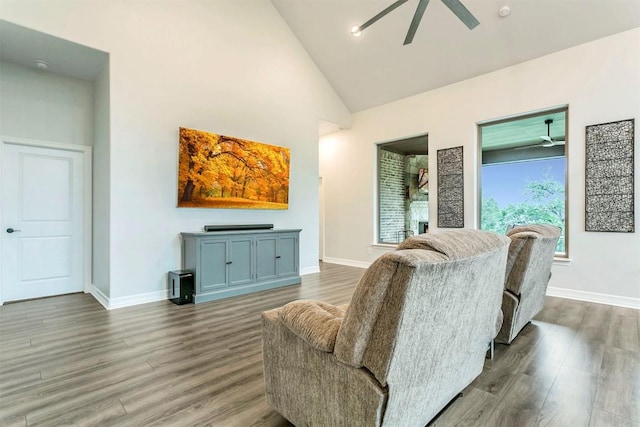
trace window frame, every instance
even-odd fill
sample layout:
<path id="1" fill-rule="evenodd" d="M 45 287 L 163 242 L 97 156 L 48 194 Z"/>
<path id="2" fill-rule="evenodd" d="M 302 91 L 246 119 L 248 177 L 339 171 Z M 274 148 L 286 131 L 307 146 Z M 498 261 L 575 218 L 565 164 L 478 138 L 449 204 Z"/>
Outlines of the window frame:
<path id="1" fill-rule="evenodd" d="M 488 120 L 476 123 L 477 133 L 477 148 L 479 154 L 477 158 L 477 198 L 478 202 L 477 207 L 477 229 L 482 231 L 482 172 L 483 162 L 482 131 L 484 127 L 515 121 L 537 117 L 543 118 L 546 115 L 560 113 L 564 112 L 565 118 L 565 147 L 564 156 L 565 162 L 564 179 L 565 195 L 564 242 L 565 252 L 555 252 L 555 258 L 568 260 L 570 247 L 569 236 L 569 220 L 570 216 L 569 195 L 570 191 L 569 178 L 569 153 L 568 149 L 569 143 L 569 108 L 568 104 L 548 109 L 538 110 L 532 112 L 495 119 Z"/>

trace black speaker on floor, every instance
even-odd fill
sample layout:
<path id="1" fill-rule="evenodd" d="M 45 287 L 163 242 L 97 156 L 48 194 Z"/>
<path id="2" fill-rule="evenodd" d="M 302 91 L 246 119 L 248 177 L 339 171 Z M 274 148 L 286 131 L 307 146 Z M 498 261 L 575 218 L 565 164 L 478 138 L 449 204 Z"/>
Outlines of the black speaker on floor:
<path id="1" fill-rule="evenodd" d="M 193 272 L 186 270 L 177 270 L 168 272 L 168 286 L 169 300 L 174 303 L 179 305 L 193 302 L 194 286 L 194 277 Z"/>

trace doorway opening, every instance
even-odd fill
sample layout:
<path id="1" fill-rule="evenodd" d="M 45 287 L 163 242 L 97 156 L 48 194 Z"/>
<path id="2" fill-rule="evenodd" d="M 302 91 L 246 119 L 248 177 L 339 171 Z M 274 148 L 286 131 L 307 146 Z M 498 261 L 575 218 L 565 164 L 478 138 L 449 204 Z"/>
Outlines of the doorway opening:
<path id="1" fill-rule="evenodd" d="M 90 276 L 91 226 L 91 211 L 89 202 L 91 194 L 91 147 L 48 143 L 14 138 L 3 140 L 0 148 L 2 161 L 1 190 L 3 235 L 1 249 L 2 256 L 1 271 L 2 283 L 0 301 L 16 301 L 86 291 Z"/>
<path id="2" fill-rule="evenodd" d="M 384 244 L 397 244 L 410 235 L 422 234 L 428 232 L 429 222 L 429 195 L 428 134 L 380 144 L 377 145 L 378 159 L 378 231 L 377 242 Z"/>

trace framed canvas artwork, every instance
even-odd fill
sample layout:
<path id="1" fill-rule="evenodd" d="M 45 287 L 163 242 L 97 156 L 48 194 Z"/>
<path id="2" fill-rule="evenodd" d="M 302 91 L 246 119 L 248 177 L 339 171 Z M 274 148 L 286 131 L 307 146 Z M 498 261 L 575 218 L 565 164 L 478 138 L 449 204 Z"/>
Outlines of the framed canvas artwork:
<path id="1" fill-rule="evenodd" d="M 288 209 L 290 161 L 290 149 L 188 128 L 179 128 L 178 207 L 203 208 L 256 209 Z"/>
<path id="2" fill-rule="evenodd" d="M 438 228 L 464 228 L 464 190 L 463 167 L 463 146 L 437 150 L 437 172 L 438 182 L 437 184 Z"/>
<path id="3" fill-rule="evenodd" d="M 585 231 L 598 232 L 634 232 L 635 227 L 634 220 L 634 119 L 613 122 L 586 126 L 585 205 Z"/>

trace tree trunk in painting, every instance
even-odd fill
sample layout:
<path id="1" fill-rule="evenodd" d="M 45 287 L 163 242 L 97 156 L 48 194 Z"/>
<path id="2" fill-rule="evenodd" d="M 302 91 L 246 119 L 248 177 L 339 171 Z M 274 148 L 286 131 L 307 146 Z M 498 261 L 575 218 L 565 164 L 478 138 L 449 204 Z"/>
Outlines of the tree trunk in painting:
<path id="1" fill-rule="evenodd" d="M 193 197 L 193 192 L 195 188 L 193 181 L 189 179 L 186 184 L 185 187 L 181 200 L 181 202 L 191 202 Z"/>
<path id="2" fill-rule="evenodd" d="M 247 174 L 245 174 L 242 188 L 241 197 L 241 198 L 245 198 L 245 193 L 247 185 L 249 181 L 249 175 Z"/>

